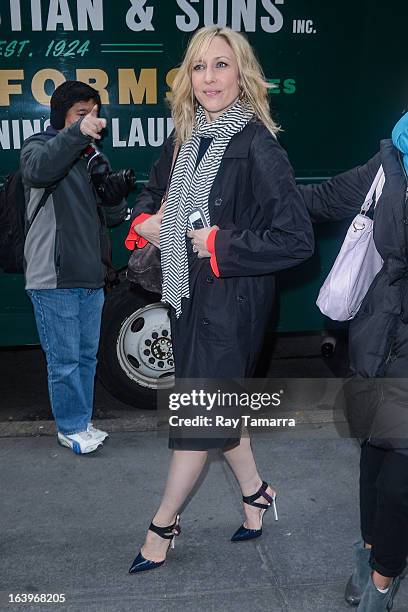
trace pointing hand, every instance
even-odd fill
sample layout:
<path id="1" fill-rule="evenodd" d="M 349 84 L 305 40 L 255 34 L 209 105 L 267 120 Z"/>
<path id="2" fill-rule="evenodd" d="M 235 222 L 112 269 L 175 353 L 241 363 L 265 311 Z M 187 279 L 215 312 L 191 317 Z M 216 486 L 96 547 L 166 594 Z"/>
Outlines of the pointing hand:
<path id="1" fill-rule="evenodd" d="M 82 134 L 89 136 L 97 140 L 101 138 L 100 132 L 106 127 L 106 119 L 100 118 L 98 116 L 98 105 L 94 105 L 91 111 L 86 115 L 85 115 L 80 124 L 80 130 Z"/>

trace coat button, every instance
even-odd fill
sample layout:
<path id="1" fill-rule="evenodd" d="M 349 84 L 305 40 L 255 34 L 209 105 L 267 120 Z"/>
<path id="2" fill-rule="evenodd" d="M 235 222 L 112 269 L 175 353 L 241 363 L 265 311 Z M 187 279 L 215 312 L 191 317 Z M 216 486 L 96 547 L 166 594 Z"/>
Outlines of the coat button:
<path id="1" fill-rule="evenodd" d="M 203 318 L 202 320 L 202 324 L 204 325 L 208 325 L 209 324 L 209 320 L 207 318 Z"/>
<path id="2" fill-rule="evenodd" d="M 237 299 L 239 302 L 243 302 L 245 299 L 245 297 L 241 295 L 239 295 L 238 294 Z"/>
<path id="3" fill-rule="evenodd" d="M 408 220 L 405 216 L 403 219 L 403 223 L 406 225 L 408 225 Z"/>
<path id="4" fill-rule="evenodd" d="M 214 202 L 215 206 L 220 206 L 222 203 L 222 199 L 221 197 L 217 197 Z"/>
<path id="5" fill-rule="evenodd" d="M 206 281 L 206 282 L 210 284 L 213 283 L 214 280 L 212 276 L 207 276 Z"/>

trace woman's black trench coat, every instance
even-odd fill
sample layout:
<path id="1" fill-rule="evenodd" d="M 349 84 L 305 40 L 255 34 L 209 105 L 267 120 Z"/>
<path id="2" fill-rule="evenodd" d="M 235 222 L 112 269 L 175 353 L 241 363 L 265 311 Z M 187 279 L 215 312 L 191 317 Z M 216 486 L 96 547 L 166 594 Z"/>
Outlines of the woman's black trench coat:
<path id="1" fill-rule="evenodd" d="M 349 336 L 349 349 L 350 365 L 356 380 L 355 410 L 365 412 L 370 420 L 370 437 L 373 444 L 387 448 L 408 449 L 408 208 L 408 187 L 406 175 L 401 157 L 391 140 L 382 140 L 379 152 L 364 165 L 355 168 L 319 185 L 310 185 L 299 187 L 313 220 L 318 222 L 345 218 L 358 213 L 381 163 L 385 174 L 385 182 L 382 194 L 375 209 L 374 222 L 374 241 L 384 263 L 369 289 L 356 316 L 350 323 Z"/>
<path id="2" fill-rule="evenodd" d="M 190 298 L 182 302 L 182 314 L 178 319 L 171 313 L 176 378 L 244 378 L 253 375 L 275 299 L 274 272 L 299 264 L 313 253 L 313 229 L 304 202 L 296 187 L 293 171 L 286 154 L 275 138 L 260 122 L 250 122 L 243 130 L 232 138 L 225 152 L 209 197 L 210 222 L 220 228 L 216 235 L 215 250 L 220 276 L 216 277 L 211 268 L 209 258 L 200 259 L 191 251 L 191 240 L 187 239 L 190 274 Z M 142 212 L 153 213 L 157 211 L 166 188 L 172 162 L 173 142 L 171 136 L 164 144 L 160 158 L 153 168 L 147 186 L 137 200 L 132 216 L 134 218 Z"/>

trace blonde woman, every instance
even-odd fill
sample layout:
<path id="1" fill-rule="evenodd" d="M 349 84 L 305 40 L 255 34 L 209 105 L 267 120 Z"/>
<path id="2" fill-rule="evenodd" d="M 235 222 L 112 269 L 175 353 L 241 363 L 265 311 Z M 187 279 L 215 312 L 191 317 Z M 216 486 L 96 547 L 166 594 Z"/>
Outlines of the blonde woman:
<path id="1" fill-rule="evenodd" d="M 251 47 L 243 36 L 229 29 L 212 27 L 198 30 L 191 40 L 174 83 L 171 106 L 175 129 L 174 134 L 165 144 L 160 159 L 153 168 L 148 185 L 137 201 L 127 245 L 142 248 L 148 241 L 160 247 L 163 276 L 163 300 L 169 304 L 176 379 L 246 378 L 253 375 L 275 300 L 274 272 L 302 263 L 313 253 L 313 235 L 309 217 L 296 187 L 292 169 L 286 155 L 276 138 L 278 128 L 270 115 L 265 79 Z M 170 435 L 169 445 L 173 452 L 164 495 L 147 533 L 144 545 L 128 571 L 133 573 L 155 568 L 164 563 L 169 545 L 180 532 L 178 514 L 203 469 L 209 448 L 220 448 L 239 483 L 243 496 L 245 521 L 231 539 L 236 542 L 256 538 L 262 534 L 262 519 L 265 511 L 275 504 L 276 492 L 258 474 L 248 436 L 227 433 L 225 437 L 183 438 Z M 179 150 L 172 173 L 165 210 L 158 210 L 169 180 L 175 148 Z M 192 230 L 188 223 L 192 210 L 201 217 L 204 228 Z"/>

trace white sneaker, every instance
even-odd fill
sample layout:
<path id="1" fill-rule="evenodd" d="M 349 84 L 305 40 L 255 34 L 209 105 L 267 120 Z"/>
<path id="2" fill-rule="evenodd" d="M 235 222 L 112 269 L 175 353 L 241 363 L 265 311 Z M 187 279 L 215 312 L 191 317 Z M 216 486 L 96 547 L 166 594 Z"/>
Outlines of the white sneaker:
<path id="1" fill-rule="evenodd" d="M 98 429 L 93 426 L 92 422 L 89 422 L 87 428 L 87 432 L 91 434 L 95 439 L 100 441 L 102 442 L 107 438 L 109 434 L 105 431 Z"/>
<path id="2" fill-rule="evenodd" d="M 90 453 L 96 450 L 102 443 L 101 441 L 95 438 L 92 434 L 87 431 L 83 431 L 75 434 L 65 435 L 58 431 L 58 441 L 62 446 L 67 447 L 72 449 L 74 453 L 79 454 L 83 454 Z"/>

